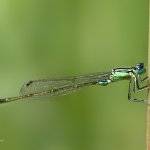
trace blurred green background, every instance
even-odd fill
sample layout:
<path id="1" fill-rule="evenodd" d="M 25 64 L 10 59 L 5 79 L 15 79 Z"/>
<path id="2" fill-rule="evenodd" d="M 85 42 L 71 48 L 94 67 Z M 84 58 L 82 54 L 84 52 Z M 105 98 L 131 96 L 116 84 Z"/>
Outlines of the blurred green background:
<path id="1" fill-rule="evenodd" d="M 107 1 L 103 0 L 78 0 L 74 1 L 64 0 L 21 0 L 0 0 L 0 84 L 0 96 L 3 97 L 17 96 L 22 83 L 32 79 L 39 79 L 51 77 L 58 77 L 76 75 L 100 71 L 107 71 L 117 67 L 127 67 L 136 65 L 139 62 L 147 62 L 148 20 L 148 0 L 111 0 Z M 146 146 L 146 105 L 138 103 L 129 103 L 127 99 L 128 81 L 124 81 L 104 87 L 98 86 L 88 87 L 65 96 L 52 98 L 48 97 L 28 99 L 7 104 L 0 105 L 0 150 L 7 150 L 67 150 L 145 150 Z M 146 98 L 146 93 L 142 94 Z"/>

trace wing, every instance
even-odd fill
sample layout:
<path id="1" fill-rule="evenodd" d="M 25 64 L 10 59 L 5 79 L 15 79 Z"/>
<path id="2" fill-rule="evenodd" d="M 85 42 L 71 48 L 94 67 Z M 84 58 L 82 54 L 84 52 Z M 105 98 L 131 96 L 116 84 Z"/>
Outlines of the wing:
<path id="1" fill-rule="evenodd" d="M 87 86 L 91 85 L 95 85 L 99 83 L 97 82 L 104 79 L 108 79 L 110 75 L 110 72 L 106 72 L 108 73 L 94 73 L 78 76 L 62 78 L 50 79 L 36 80 L 30 81 L 24 84 L 21 89 L 20 92 L 21 96 L 29 95 L 32 96 L 41 96 L 46 95 L 53 96 L 60 95 L 64 95 L 81 88 Z"/>

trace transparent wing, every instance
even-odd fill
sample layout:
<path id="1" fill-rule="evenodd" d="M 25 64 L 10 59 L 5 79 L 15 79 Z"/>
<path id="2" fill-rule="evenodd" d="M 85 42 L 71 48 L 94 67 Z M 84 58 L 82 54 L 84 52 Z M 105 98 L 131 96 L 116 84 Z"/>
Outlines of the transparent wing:
<path id="1" fill-rule="evenodd" d="M 51 96 L 60 95 L 64 95 L 81 88 L 89 85 L 93 85 L 98 84 L 99 81 L 104 79 L 108 79 L 110 75 L 110 71 L 108 74 L 108 72 L 106 73 L 94 73 L 78 76 L 62 78 L 50 79 L 36 80 L 30 81 L 24 84 L 21 89 L 20 92 L 21 96 L 29 95 L 32 96 L 40 96 L 47 95 Z"/>

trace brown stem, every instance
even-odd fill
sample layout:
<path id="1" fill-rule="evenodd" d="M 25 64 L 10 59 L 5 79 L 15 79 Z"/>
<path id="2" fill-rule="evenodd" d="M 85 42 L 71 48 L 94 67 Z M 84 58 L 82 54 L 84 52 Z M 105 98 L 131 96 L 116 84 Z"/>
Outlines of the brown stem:
<path id="1" fill-rule="evenodd" d="M 148 90 L 148 98 L 147 113 L 147 150 L 150 150 L 150 90 Z M 150 80 L 150 1 L 149 4 L 149 26 L 148 41 L 148 76 Z M 149 84 L 150 86 L 150 83 Z"/>

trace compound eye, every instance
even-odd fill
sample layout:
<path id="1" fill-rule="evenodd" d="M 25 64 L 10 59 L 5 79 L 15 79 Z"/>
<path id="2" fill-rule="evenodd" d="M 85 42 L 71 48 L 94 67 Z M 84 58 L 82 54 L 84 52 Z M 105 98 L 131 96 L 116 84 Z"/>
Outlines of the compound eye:
<path id="1" fill-rule="evenodd" d="M 136 66 L 137 69 L 141 69 L 144 68 L 144 63 L 138 63 Z"/>

